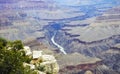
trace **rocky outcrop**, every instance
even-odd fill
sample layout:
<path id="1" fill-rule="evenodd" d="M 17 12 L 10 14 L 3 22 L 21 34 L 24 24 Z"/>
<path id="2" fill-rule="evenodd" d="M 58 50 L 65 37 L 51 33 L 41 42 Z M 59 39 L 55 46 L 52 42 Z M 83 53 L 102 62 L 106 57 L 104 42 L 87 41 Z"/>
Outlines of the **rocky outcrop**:
<path id="1" fill-rule="evenodd" d="M 23 50 L 24 50 L 26 55 L 29 56 L 31 57 L 29 58 L 33 59 L 29 62 L 31 63 L 26 63 L 22 64 L 26 67 L 26 66 L 31 67 L 29 68 L 33 70 L 38 74 L 58 74 L 59 70 L 59 67 L 56 60 L 54 56 L 50 55 L 43 54 L 43 52 L 41 51 L 31 51 L 31 49 L 27 46 L 25 46 Z"/>

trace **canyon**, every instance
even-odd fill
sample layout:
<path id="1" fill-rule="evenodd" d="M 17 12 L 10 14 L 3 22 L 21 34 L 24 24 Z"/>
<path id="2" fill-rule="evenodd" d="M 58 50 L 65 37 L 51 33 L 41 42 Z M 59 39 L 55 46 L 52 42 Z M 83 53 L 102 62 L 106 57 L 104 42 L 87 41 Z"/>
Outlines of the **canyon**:
<path id="1" fill-rule="evenodd" d="M 119 54 L 120 32 L 120 5 L 120 0 L 98 0 L 96 3 L 96 0 L 86 0 L 82 1 L 78 0 L 76 2 L 73 0 L 59 0 L 61 1 L 55 0 L 23 0 L 19 1 L 15 0 L 8 1 L 4 0 L 6 1 L 0 1 L 0 37 L 3 37 L 9 40 L 21 40 L 28 46 L 35 50 L 40 50 L 42 49 L 48 53 L 55 55 L 59 65 L 60 65 L 60 73 L 63 74 L 83 74 L 88 70 L 92 71 L 93 73 L 98 72 L 97 74 L 118 74 L 120 73 L 120 66 L 118 62 L 116 60 L 120 61 L 120 59 L 118 58 Z M 110 61 L 110 59 L 112 59 L 115 58 L 114 61 Z M 112 62 L 117 63 L 111 65 Z M 103 73 L 99 70 L 105 71 Z M 108 61 L 111 63 L 106 63 Z"/>

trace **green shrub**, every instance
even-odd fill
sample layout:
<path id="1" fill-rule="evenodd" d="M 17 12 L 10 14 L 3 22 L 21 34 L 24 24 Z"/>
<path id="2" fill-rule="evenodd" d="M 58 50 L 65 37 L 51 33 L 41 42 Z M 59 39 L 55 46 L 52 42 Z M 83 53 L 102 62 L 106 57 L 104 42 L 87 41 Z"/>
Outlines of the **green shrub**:
<path id="1" fill-rule="evenodd" d="M 2 38 L 0 38 L 0 70 L 1 74 L 23 74 L 24 70 L 25 71 L 23 66 L 23 62 L 27 62 L 25 61 L 29 62 L 30 61 L 26 55 L 25 57 L 25 53 L 22 51 L 19 50 L 22 49 L 23 49 L 23 45 L 21 41 L 19 40 L 14 41 L 12 42 L 13 41 L 8 41 Z M 8 50 L 8 45 L 11 49 Z"/>

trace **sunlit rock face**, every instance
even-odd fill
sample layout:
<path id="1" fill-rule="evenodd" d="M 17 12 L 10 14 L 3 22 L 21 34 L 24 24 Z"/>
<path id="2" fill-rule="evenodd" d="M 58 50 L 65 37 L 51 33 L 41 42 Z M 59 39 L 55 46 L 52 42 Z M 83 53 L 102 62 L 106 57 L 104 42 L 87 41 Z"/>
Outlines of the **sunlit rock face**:
<path id="1" fill-rule="evenodd" d="M 24 67 L 28 67 L 26 66 L 30 67 L 30 69 L 38 73 L 35 74 L 49 74 L 47 73 L 54 74 L 58 74 L 59 70 L 59 66 L 57 62 L 57 61 L 53 55 L 48 55 L 43 53 L 43 51 L 31 51 L 30 47 L 28 46 L 24 46 L 23 52 L 24 50 L 27 57 L 28 55 L 31 60 L 30 59 L 30 63 L 25 63 L 24 61 L 23 65 Z"/>
<path id="2" fill-rule="evenodd" d="M 0 36 L 11 40 L 15 40 L 19 39 L 30 44 L 30 47 L 34 45 L 31 45 L 33 41 L 39 41 L 44 43 L 48 47 L 53 48 L 52 52 L 53 50 L 56 54 L 61 53 L 59 49 L 53 43 L 51 39 L 54 34 L 56 34 L 55 38 L 54 36 L 54 41 L 62 47 L 63 47 L 65 51 L 69 54 L 71 54 L 77 52 L 86 56 L 94 57 L 98 57 L 104 60 L 104 58 L 101 58 L 102 53 L 107 51 L 112 47 L 117 44 L 120 43 L 120 32 L 119 34 L 120 26 L 119 28 L 120 22 L 120 0 L 70 0 L 8 0 L 0 0 Z M 104 64 L 111 68 L 113 67 L 106 64 Z M 117 70 L 119 69 L 115 67 L 116 68 L 112 71 Z M 76 60 L 79 59 L 78 57 Z"/>

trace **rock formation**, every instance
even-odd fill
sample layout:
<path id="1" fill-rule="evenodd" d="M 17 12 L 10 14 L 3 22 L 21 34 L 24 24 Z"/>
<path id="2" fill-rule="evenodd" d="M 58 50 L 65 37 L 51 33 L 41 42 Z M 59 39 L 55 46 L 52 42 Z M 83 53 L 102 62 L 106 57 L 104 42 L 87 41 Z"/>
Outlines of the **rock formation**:
<path id="1" fill-rule="evenodd" d="M 27 46 L 25 46 L 23 50 L 24 50 L 27 56 L 32 56 L 32 58 L 30 59 L 32 59 L 30 63 L 24 63 L 24 66 L 29 66 L 30 68 L 31 69 L 36 71 L 37 72 L 39 73 L 37 74 L 58 74 L 59 70 L 59 67 L 56 60 L 54 56 L 50 55 L 43 54 L 43 52 L 41 51 L 31 51 L 31 49 Z"/>

